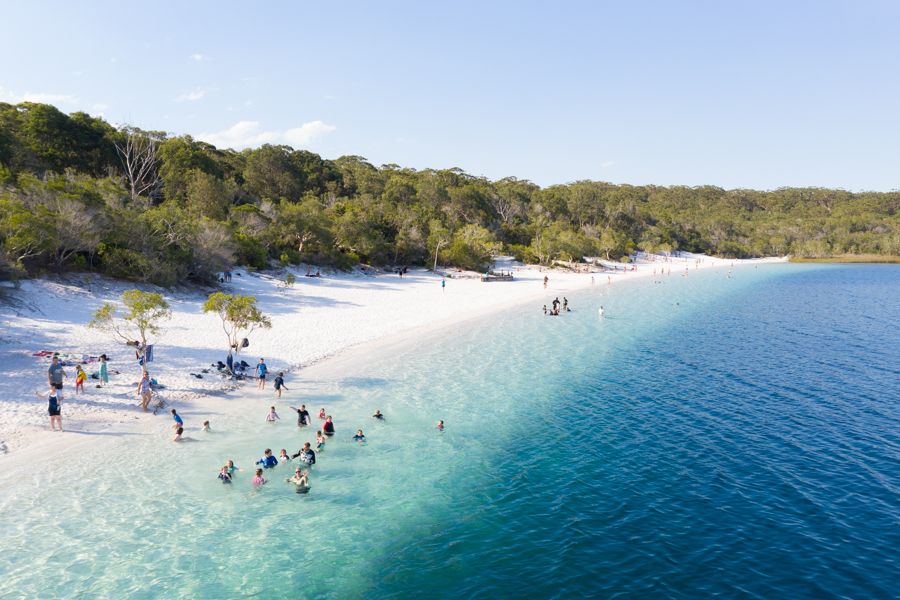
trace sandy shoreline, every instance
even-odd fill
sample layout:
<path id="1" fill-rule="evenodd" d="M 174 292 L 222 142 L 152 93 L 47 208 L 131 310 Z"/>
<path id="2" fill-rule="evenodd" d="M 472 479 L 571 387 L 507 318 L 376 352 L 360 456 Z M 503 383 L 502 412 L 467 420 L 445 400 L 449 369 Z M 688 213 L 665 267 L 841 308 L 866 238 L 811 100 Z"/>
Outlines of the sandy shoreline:
<path id="1" fill-rule="evenodd" d="M 272 318 L 273 330 L 254 332 L 243 358 L 252 365 L 263 355 L 271 372 L 285 371 L 288 388 L 298 378 L 315 377 L 328 369 L 329 358 L 340 355 L 351 362 L 393 344 L 402 344 L 445 328 L 528 302 L 536 302 L 535 309 L 571 291 L 654 275 L 654 269 L 671 268 L 671 278 L 698 269 L 782 262 L 778 259 L 735 261 L 702 257 L 693 257 L 669 263 L 640 261 L 636 271 L 586 274 L 515 266 L 516 281 L 483 283 L 476 279 L 448 279 L 446 289 L 442 290 L 439 276 L 423 270 L 412 271 L 402 279 L 394 275 L 339 274 L 316 279 L 299 276 L 291 289 L 272 276 L 241 273 L 225 291 L 255 295 L 262 310 Z M 102 302 L 114 300 L 133 285 L 93 278 L 77 284 L 50 280 L 27 281 L 16 295 L 17 306 L 0 308 L 0 464 L 8 468 L 41 454 L 72 451 L 127 432 L 166 436 L 170 424 L 166 414 L 141 413 L 133 390 L 140 371 L 128 349 L 105 334 L 85 327 L 92 313 Z M 166 402 L 188 416 L 189 426 L 198 427 L 204 418 L 224 410 L 241 410 L 241 396 L 271 397 L 271 386 L 264 392 L 257 392 L 252 381 L 235 387 L 218 376 L 210 364 L 225 357 L 225 341 L 215 317 L 201 313 L 202 293 L 168 296 L 174 315 L 156 343 L 156 359 L 150 366 L 151 374 L 167 387 L 161 393 Z M 39 350 L 70 351 L 94 355 L 105 352 L 113 356 L 111 386 L 99 390 L 89 378 L 85 395 L 74 397 L 74 367 L 70 367 L 63 413 L 67 433 L 49 432 L 45 401 L 34 396 L 46 388 L 47 359 L 30 356 Z M 543 275 L 550 276 L 547 290 L 542 285 Z M 96 365 L 86 366 L 89 375 Z"/>

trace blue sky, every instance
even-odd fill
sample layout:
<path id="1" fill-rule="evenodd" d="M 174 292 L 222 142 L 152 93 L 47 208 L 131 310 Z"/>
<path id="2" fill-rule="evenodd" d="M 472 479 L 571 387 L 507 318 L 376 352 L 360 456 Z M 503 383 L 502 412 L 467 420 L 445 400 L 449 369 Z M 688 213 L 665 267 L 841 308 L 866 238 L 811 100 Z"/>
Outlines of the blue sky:
<path id="1" fill-rule="evenodd" d="M 243 147 L 268 142 L 307 148 L 331 159 L 344 154 L 363 155 L 376 164 L 394 163 L 415 168 L 457 167 L 492 178 L 514 176 L 544 185 L 586 179 L 638 184 L 703 184 L 770 189 L 794 184 L 889 191 L 900 186 L 900 2 L 759 1 L 483 2 L 110 2 L 43 2 L 6 2 L 0 17 L 0 101 L 48 101 L 67 111 L 84 110 L 113 122 L 194 135 L 220 145 Z"/>

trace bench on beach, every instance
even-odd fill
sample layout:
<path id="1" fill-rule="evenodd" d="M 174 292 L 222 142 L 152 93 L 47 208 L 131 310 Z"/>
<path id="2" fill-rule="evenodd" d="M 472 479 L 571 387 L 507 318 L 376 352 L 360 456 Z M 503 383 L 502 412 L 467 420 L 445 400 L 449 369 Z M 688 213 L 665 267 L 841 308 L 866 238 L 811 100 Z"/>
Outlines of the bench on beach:
<path id="1" fill-rule="evenodd" d="M 504 281 L 513 281 L 514 279 L 513 274 L 503 274 L 489 273 L 481 276 L 481 282 Z"/>

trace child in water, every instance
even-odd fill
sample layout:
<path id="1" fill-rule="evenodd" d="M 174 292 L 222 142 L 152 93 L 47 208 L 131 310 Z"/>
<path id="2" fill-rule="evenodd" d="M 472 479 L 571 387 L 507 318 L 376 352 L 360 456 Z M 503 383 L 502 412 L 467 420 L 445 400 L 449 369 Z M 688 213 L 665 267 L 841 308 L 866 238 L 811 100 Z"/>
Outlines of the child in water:
<path id="1" fill-rule="evenodd" d="M 359 429 L 353 437 L 353 440 L 356 441 L 361 442 L 366 441 L 365 435 L 361 429 Z"/>
<path id="2" fill-rule="evenodd" d="M 267 480 L 263 476 L 263 469 L 259 468 L 256 470 L 256 474 L 253 480 L 253 485 L 255 489 L 267 483 Z"/>
<path id="3" fill-rule="evenodd" d="M 381 412 L 380 409 L 376 409 L 375 413 L 371 416 L 376 419 L 380 420 L 384 420 L 384 416 Z"/>
<path id="4" fill-rule="evenodd" d="M 76 365 L 75 389 L 75 393 L 84 393 L 84 384 L 87 378 L 87 376 L 81 365 Z"/>
<path id="5" fill-rule="evenodd" d="M 317 444 L 316 449 L 320 451 L 324 448 L 325 444 L 325 438 L 321 430 L 318 430 L 316 436 L 316 440 Z"/>
<path id="6" fill-rule="evenodd" d="M 229 474 L 233 477 L 236 471 L 240 471 L 240 469 L 235 466 L 233 460 L 229 459 L 224 467 L 227 468 Z"/>
<path id="7" fill-rule="evenodd" d="M 266 419 L 264 419 L 268 422 L 274 423 L 276 420 L 280 420 L 280 418 L 277 414 L 274 406 L 270 406 L 270 411 L 267 415 Z"/>
<path id="8" fill-rule="evenodd" d="M 321 408 L 319 412 L 318 416 L 320 420 L 324 420 L 326 417 L 326 415 L 325 408 Z"/>
<path id="9" fill-rule="evenodd" d="M 228 484 L 232 483 L 232 476 L 228 469 L 228 465 L 222 467 L 218 475 L 218 479 L 222 481 L 223 484 Z"/>
<path id="10" fill-rule="evenodd" d="M 291 460 L 286 451 L 286 449 L 281 449 L 280 454 L 278 457 L 278 461 L 281 463 L 287 462 Z"/>
<path id="11" fill-rule="evenodd" d="M 207 432 L 211 432 L 209 420 L 205 420 L 207 421 L 204 421 L 202 427 L 202 431 Z"/>
<path id="12" fill-rule="evenodd" d="M 278 465 L 278 460 L 272 453 L 271 449 L 266 449 L 263 457 L 255 464 L 261 465 L 265 468 L 273 468 Z"/>
<path id="13" fill-rule="evenodd" d="M 444 424 L 443 420 L 439 420 L 436 427 L 439 431 L 444 431 Z"/>

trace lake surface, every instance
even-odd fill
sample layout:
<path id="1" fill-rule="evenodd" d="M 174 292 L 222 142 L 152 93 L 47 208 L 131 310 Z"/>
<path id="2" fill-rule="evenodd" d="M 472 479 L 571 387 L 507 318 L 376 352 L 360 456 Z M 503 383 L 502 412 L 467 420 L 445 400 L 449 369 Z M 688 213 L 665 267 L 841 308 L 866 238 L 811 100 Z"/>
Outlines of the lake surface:
<path id="1" fill-rule="evenodd" d="M 187 413 L 189 443 L 169 443 L 169 421 L 160 415 L 159 435 L 122 436 L 71 456 L 48 456 L 24 473 L 0 474 L 0 597 L 273 598 L 535 597 L 602 597 L 895 598 L 900 582 L 900 267 L 772 265 L 702 272 L 593 288 L 568 296 L 574 312 L 546 318 L 536 306 L 519 307 L 407 345 L 383 346 L 367 359 L 341 358 L 299 380 L 276 406 L 284 420 L 273 426 L 262 421 L 273 399 L 250 392 L 212 417 L 214 433 L 202 434 Z M 266 447 L 293 452 L 316 431 L 296 428 L 290 408 L 301 402 L 334 415 L 338 434 L 319 455 L 309 495 L 298 495 L 285 481 L 293 467 L 278 467 L 262 490 L 251 490 L 252 464 Z M 217 483 L 216 470 L 229 457 L 244 469 L 231 487 Z M 363 446 L 349 440 L 358 427 L 369 437 Z M 369 417 L 376 407 L 388 416 L 383 423 Z"/>

